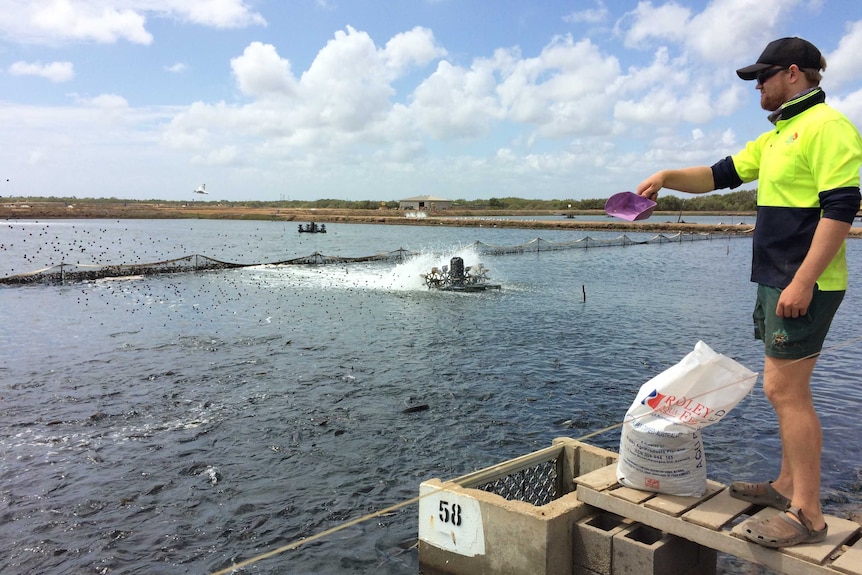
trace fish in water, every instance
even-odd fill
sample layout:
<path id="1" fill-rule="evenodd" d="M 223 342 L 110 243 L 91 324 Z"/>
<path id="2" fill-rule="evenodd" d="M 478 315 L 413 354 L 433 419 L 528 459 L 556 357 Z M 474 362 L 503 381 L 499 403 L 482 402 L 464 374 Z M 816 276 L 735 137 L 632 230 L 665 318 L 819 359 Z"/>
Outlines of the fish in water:
<path id="1" fill-rule="evenodd" d="M 426 411 L 430 409 L 430 406 L 427 404 L 419 404 L 417 405 L 412 405 L 402 410 L 402 413 L 408 414 L 410 413 L 414 413 Z"/>

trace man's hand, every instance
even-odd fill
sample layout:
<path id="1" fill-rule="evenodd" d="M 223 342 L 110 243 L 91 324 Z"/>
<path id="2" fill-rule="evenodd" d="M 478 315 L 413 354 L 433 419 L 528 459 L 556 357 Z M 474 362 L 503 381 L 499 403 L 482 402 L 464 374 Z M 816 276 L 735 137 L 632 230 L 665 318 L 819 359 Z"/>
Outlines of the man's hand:
<path id="1" fill-rule="evenodd" d="M 776 309 L 776 315 L 780 317 L 791 318 L 796 318 L 806 315 L 810 304 L 813 298 L 813 287 L 807 286 L 800 282 L 793 281 L 782 292 L 779 298 Z"/>
<path id="2" fill-rule="evenodd" d="M 657 172 L 649 177 L 639 184 L 636 190 L 636 193 L 653 201 L 657 201 L 658 197 L 658 193 L 661 188 L 664 187 L 664 179 L 663 172 Z"/>

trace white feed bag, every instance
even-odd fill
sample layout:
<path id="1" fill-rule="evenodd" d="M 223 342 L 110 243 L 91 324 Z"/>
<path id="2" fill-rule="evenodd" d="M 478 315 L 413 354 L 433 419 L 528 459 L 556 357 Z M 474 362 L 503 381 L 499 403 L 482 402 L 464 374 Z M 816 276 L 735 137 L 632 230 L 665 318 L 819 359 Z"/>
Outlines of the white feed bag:
<path id="1" fill-rule="evenodd" d="M 706 490 L 706 462 L 700 429 L 718 422 L 750 392 L 758 375 L 731 359 L 715 352 L 700 340 L 692 351 L 675 365 L 643 384 L 625 417 L 621 437 L 617 477 L 620 484 L 637 489 L 684 496 L 701 496 Z"/>

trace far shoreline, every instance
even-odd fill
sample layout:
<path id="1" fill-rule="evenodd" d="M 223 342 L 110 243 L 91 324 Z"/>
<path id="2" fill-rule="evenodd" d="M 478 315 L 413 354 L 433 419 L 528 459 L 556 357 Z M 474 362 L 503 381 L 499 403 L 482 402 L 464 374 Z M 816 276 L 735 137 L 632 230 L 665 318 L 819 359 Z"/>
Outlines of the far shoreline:
<path id="1" fill-rule="evenodd" d="M 0 205 L 0 219 L 8 222 L 18 220 L 83 219 L 207 219 L 334 223 L 468 227 L 484 227 L 600 231 L 629 231 L 663 233 L 713 233 L 733 235 L 750 235 L 754 227 L 749 224 L 716 224 L 656 222 L 647 221 L 627 222 L 609 218 L 605 221 L 581 221 L 570 219 L 565 215 L 605 216 L 601 210 L 567 211 L 448 210 L 431 214 L 426 212 L 426 217 L 406 217 L 406 211 L 394 209 L 335 209 L 252 207 L 211 202 L 165 203 L 150 202 L 94 201 L 81 200 L 71 204 L 60 202 L 14 202 Z M 751 212 L 656 212 L 657 215 L 675 216 L 682 220 L 687 216 L 710 215 L 727 216 L 730 220 L 756 215 Z M 528 219 L 505 219 L 509 217 L 526 217 L 530 216 L 559 216 L 559 219 L 532 220 Z M 849 237 L 862 237 L 862 227 L 853 227 Z"/>

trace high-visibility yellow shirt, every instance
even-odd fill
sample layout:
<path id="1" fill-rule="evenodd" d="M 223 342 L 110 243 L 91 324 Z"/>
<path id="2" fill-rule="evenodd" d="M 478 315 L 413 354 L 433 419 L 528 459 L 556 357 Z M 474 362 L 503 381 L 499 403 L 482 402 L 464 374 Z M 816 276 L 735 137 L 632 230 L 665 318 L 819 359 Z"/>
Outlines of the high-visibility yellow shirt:
<path id="1" fill-rule="evenodd" d="M 825 94 L 818 88 L 785 104 L 773 130 L 763 134 L 731 158 L 736 171 L 743 183 L 758 180 L 757 201 L 758 209 L 753 244 L 752 281 L 783 289 L 788 285 L 808 252 L 816 227 L 822 217 L 851 223 L 860 208 L 860 168 L 862 164 L 862 139 L 856 127 L 842 114 L 824 103 Z M 846 243 L 841 248 L 817 281 L 818 289 L 825 291 L 847 290 L 848 281 L 846 258 Z"/>

